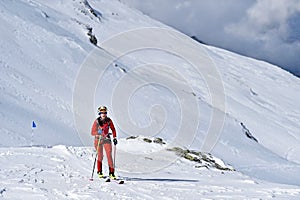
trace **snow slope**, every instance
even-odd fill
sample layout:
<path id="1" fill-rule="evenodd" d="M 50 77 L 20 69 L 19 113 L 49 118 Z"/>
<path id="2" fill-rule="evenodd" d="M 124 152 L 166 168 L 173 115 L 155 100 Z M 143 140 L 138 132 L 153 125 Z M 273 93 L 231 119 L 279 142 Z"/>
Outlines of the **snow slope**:
<path id="1" fill-rule="evenodd" d="M 178 158 L 173 164 L 153 173 L 134 173 L 134 165 L 147 171 L 145 162 L 154 162 L 158 163 L 163 162 L 165 158 L 174 158 L 175 154 L 164 150 L 161 157 L 157 158 L 140 156 L 138 160 L 132 160 L 131 157 L 126 157 L 123 151 L 126 146 L 126 151 L 139 150 L 139 153 L 144 153 L 150 149 L 157 148 L 155 144 L 148 144 L 140 140 L 131 140 L 121 139 L 117 161 L 118 175 L 125 179 L 125 185 L 118 185 L 113 182 L 107 183 L 102 180 L 94 178 L 94 181 L 89 181 L 94 153 L 91 148 L 85 147 L 80 147 L 54 146 L 50 148 L 36 147 L 8 148 L 0 148 L 1 177 L 0 196 L 4 199 L 154 199 L 158 198 L 163 199 L 255 199 L 259 198 L 268 199 L 298 199 L 300 194 L 300 187 L 277 184 L 259 181 L 238 172 L 223 171 L 212 168 L 197 168 L 195 164 L 182 158 Z M 132 148 L 135 146 L 139 146 L 139 148 Z"/>
<path id="2" fill-rule="evenodd" d="M 190 189 L 199 191 L 196 196 L 210 198 L 220 199 L 232 196 L 236 199 L 262 197 L 269 198 L 299 198 L 300 168 L 300 138 L 299 79 L 278 67 L 216 48 L 199 44 L 183 35 L 172 31 L 172 29 L 116 1 L 81 0 L 67 1 L 26 0 L 14 1 L 5 0 L 0 2 L 0 20 L 1 25 L 0 38 L 0 83 L 1 97 L 0 101 L 1 169 L 1 181 L 0 194 L 14 200 L 16 196 L 10 191 L 20 191 L 27 198 L 45 196 L 50 199 L 55 198 L 81 198 L 90 199 L 115 194 L 117 198 L 154 198 L 161 195 L 171 199 L 176 192 L 175 198 L 181 199 L 185 197 L 196 198 L 190 194 Z M 90 147 L 69 147 L 92 143 L 89 130 L 96 113 L 95 108 L 101 104 L 109 105 L 109 114 L 116 123 L 119 139 L 132 135 L 159 136 L 168 141 L 168 146 L 175 145 L 198 150 L 203 150 L 214 127 L 211 123 L 214 116 L 224 116 L 220 136 L 216 130 L 215 143 L 210 143 L 211 153 L 233 166 L 238 172 L 231 172 L 220 175 L 220 171 L 195 169 L 191 163 L 184 161 L 164 160 L 165 146 L 150 152 L 143 151 L 144 144 L 137 143 L 127 146 L 124 138 L 120 142 L 120 149 L 124 152 L 117 155 L 121 162 L 130 164 L 126 170 L 120 164 L 120 175 L 131 179 L 129 185 L 130 191 L 111 185 L 103 185 L 100 189 L 93 183 L 82 182 L 89 176 L 92 160 Z M 168 47 L 168 51 L 157 48 L 144 48 L 126 52 L 128 48 L 140 43 Z M 95 36 L 103 49 L 97 48 L 89 42 L 89 34 Z M 82 70 L 87 67 L 95 71 L 80 82 Z M 198 67 L 193 65 L 182 55 L 195 57 L 201 61 Z M 90 106 L 82 108 L 87 114 L 77 116 L 77 102 Z M 140 146 L 137 150 L 142 154 L 135 154 L 138 162 L 129 161 L 134 146 Z M 147 174 L 143 166 L 145 157 L 161 159 L 149 163 Z M 107 66 L 91 64 L 94 57 L 98 63 L 115 60 Z M 160 35 L 151 27 L 164 28 Z M 37 129 L 30 129 L 33 119 L 37 125 Z M 81 95 L 76 93 L 80 87 L 85 90 Z M 66 145 L 47 148 L 41 146 L 52 146 L 57 144 Z M 210 74 L 212 69 L 216 69 L 215 77 Z M 30 148 L 30 143 L 41 147 Z M 115 40 L 123 36 L 129 36 L 122 40 Z M 156 188 L 154 194 L 149 188 Z M 56 182 L 62 183 L 58 188 Z M 99 190 L 107 192 L 98 194 Z M 182 51 L 180 55 L 173 53 Z M 16 178 L 10 174 L 16 174 Z"/>

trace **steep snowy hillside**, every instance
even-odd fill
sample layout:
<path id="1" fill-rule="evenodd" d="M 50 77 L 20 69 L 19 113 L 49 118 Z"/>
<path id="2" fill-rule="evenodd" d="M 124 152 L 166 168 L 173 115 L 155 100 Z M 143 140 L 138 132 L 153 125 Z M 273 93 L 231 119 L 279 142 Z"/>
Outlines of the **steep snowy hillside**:
<path id="1" fill-rule="evenodd" d="M 219 190 L 235 194 L 236 199 L 255 197 L 299 197 L 300 169 L 300 94 L 300 80 L 287 72 L 270 64 L 245 57 L 223 50 L 198 43 L 186 36 L 134 10 L 130 9 L 116 0 L 79 0 L 67 1 L 27 0 L 13 1 L 5 0 L 0 2 L 0 86 L 1 94 L 0 105 L 1 167 L 8 161 L 9 166 L 1 169 L 1 182 L 11 173 L 17 173 L 21 183 L 20 189 L 24 195 L 33 190 L 37 196 L 83 198 L 78 194 L 83 192 L 86 199 L 98 198 L 96 185 L 81 185 L 81 181 L 87 177 L 90 172 L 92 162 L 90 146 L 93 139 L 90 135 L 90 129 L 93 121 L 96 117 L 96 108 L 103 104 L 108 106 L 110 116 L 116 125 L 121 152 L 116 155 L 120 158 L 120 174 L 131 179 L 131 190 L 140 185 L 137 181 L 154 184 L 139 187 L 139 193 L 155 186 L 158 192 L 153 196 L 162 195 L 183 187 L 189 192 L 189 188 L 200 190 L 199 194 L 204 196 L 213 191 L 208 197 L 225 198 Z M 202 174 L 185 162 L 177 162 L 165 151 L 173 146 L 211 153 L 234 167 L 239 172 L 232 172 L 219 182 L 220 171 L 206 171 Z M 146 147 L 144 143 L 128 143 L 124 137 L 142 135 L 148 137 L 160 137 L 167 141 L 167 145 Z M 11 188 L 18 189 L 18 184 L 11 176 L 0 189 L 0 195 L 5 196 Z M 62 191 L 52 186 L 62 178 L 73 186 L 62 185 Z M 64 175 L 51 179 L 50 185 L 42 186 L 54 173 L 60 173 L 60 168 Z M 239 192 L 238 184 L 232 183 L 233 188 L 225 187 L 233 179 L 240 183 L 244 181 Z M 125 195 L 117 198 L 133 197 L 137 193 L 121 190 Z M 115 187 L 106 186 L 100 190 L 115 193 Z M 33 175 L 28 184 L 19 177 Z M 31 163 L 20 163 L 19 154 Z M 243 193 L 249 186 L 252 190 L 248 196 Z M 58 145 L 65 145 L 48 149 L 42 146 Z M 151 193 L 138 197 L 152 199 Z M 37 125 L 37 129 L 31 129 L 32 121 Z M 73 149 L 71 154 L 64 154 L 69 148 Z M 262 185 L 267 190 L 255 190 Z M 134 157 L 140 162 L 127 161 Z M 37 177 L 40 172 L 44 178 L 41 180 Z M 74 180 L 74 174 L 68 171 L 74 171 L 78 179 Z M 56 169 L 56 162 L 63 164 Z M 31 144 L 41 147 L 29 148 Z M 52 172 L 45 175 L 46 168 Z M 201 174 L 193 180 L 194 174 Z M 181 194 L 175 198 L 184 198 Z M 167 190 L 160 190 L 165 185 Z M 133 171 L 140 176 L 132 175 Z M 81 158 L 73 157 L 80 154 Z M 147 162 L 147 168 L 142 166 Z M 61 192 L 65 189 L 71 192 Z"/>
<path id="2" fill-rule="evenodd" d="M 116 1 L 92 1 L 90 6 L 88 1 L 80 0 L 63 2 L 59 0 L 51 1 L 0 1 L 1 12 L 0 16 L 1 30 L 0 36 L 1 92 L 1 113 L 0 117 L 1 135 L 6 140 L 1 140 L 0 144 L 4 146 L 19 146 L 31 144 L 31 122 L 35 119 L 38 128 L 35 132 L 33 144 L 59 144 L 78 145 L 82 143 L 76 133 L 72 113 L 72 92 L 78 71 L 81 64 L 89 53 L 94 47 L 89 41 L 88 33 L 98 38 L 99 42 L 122 31 L 138 27 L 155 26 L 159 23 L 138 14 Z M 92 4 L 96 8 L 91 9 Z M 92 13 L 96 12 L 96 16 Z"/>

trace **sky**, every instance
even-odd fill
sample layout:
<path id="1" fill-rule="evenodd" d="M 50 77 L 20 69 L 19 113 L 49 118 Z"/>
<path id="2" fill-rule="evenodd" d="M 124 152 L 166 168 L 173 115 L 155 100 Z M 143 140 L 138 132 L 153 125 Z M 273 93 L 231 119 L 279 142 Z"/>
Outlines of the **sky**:
<path id="1" fill-rule="evenodd" d="M 144 13 L 169 25 L 181 31 L 190 36 L 195 36 L 200 40 L 208 44 L 230 50 L 247 56 L 266 61 L 281 67 L 300 76 L 300 0 L 283 0 L 279 1 L 275 0 L 225 0 L 164 0 L 147 0 L 143 1 L 137 0 L 121 0 L 130 6 L 140 10 Z"/>

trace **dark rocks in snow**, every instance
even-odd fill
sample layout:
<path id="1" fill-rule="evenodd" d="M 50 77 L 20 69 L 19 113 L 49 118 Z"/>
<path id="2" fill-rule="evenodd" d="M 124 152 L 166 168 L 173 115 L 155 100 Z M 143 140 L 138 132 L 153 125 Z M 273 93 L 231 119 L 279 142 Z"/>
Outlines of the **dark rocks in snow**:
<path id="1" fill-rule="evenodd" d="M 0 190 L 0 195 L 2 196 L 5 191 L 6 193 L 6 188 Z"/>
<path id="2" fill-rule="evenodd" d="M 241 121 L 240 125 L 242 126 L 242 129 L 245 135 L 252 140 L 256 141 L 254 142 L 258 142 L 258 141 L 251 133 L 243 123 Z"/>
<path id="3" fill-rule="evenodd" d="M 142 140 L 148 143 L 152 143 L 152 140 L 147 138 L 145 138 Z"/>
<path id="4" fill-rule="evenodd" d="M 96 39 L 95 35 L 91 35 L 90 38 L 90 42 L 95 45 L 97 46 L 97 37 Z"/>
<path id="5" fill-rule="evenodd" d="M 156 138 L 152 141 L 155 143 L 160 144 L 166 144 L 163 140 L 162 138 Z"/>
<path id="6" fill-rule="evenodd" d="M 195 162 L 197 163 L 196 168 L 203 168 L 201 167 L 210 168 L 214 168 L 225 171 L 236 171 L 232 167 L 224 164 L 221 160 L 214 157 L 210 154 L 188 149 L 183 149 L 179 147 L 174 147 L 170 149 L 166 149 L 169 151 L 175 152 L 175 154 L 181 157 L 190 161 Z M 150 139 L 146 137 L 135 136 L 131 136 L 126 138 L 127 140 L 132 139 L 140 139 L 145 142 L 148 143 L 154 143 L 163 145 L 167 144 L 163 141 L 163 139 L 158 137 L 154 139 Z M 148 158 L 144 157 L 146 158 L 144 159 L 150 159 Z"/>
<path id="7" fill-rule="evenodd" d="M 213 156 L 207 153 L 200 152 L 192 150 L 187 149 L 183 149 L 179 147 L 174 147 L 171 149 L 167 149 L 170 151 L 172 151 L 176 153 L 177 155 L 186 159 L 200 164 L 194 167 L 199 168 L 203 167 L 208 168 L 212 167 L 220 170 L 231 171 L 235 171 L 233 168 L 221 165 L 219 162 L 217 162 Z"/>
<path id="8" fill-rule="evenodd" d="M 119 68 L 122 72 L 127 73 L 127 70 L 123 67 L 120 66 L 122 65 L 115 63 L 114 62 L 114 67 Z"/>
<path id="9" fill-rule="evenodd" d="M 102 13 L 93 8 L 92 9 L 92 5 L 91 7 L 89 3 L 87 0 L 84 0 L 83 3 L 85 6 L 93 16 L 94 16 L 100 21 L 101 21 L 102 15 Z"/>
<path id="10" fill-rule="evenodd" d="M 145 142 L 150 143 L 154 142 L 153 143 L 164 145 L 162 144 L 166 144 L 163 140 L 163 139 L 158 137 L 153 139 L 154 140 L 147 138 L 144 137 L 143 140 Z M 140 136 L 130 136 L 126 138 L 127 140 L 132 139 L 136 139 Z"/>
<path id="11" fill-rule="evenodd" d="M 91 27 L 87 27 L 88 33 L 87 34 L 89 37 L 90 42 L 96 46 L 97 46 L 97 40 L 96 36 L 92 33 L 92 28 Z"/>
<path id="12" fill-rule="evenodd" d="M 42 11 L 42 15 L 46 18 L 49 18 L 49 16 L 46 12 Z"/>
<path id="13" fill-rule="evenodd" d="M 163 140 L 162 138 L 154 138 L 153 140 L 148 138 L 145 138 L 142 140 L 148 143 L 153 143 L 151 142 L 158 144 L 162 144 L 160 145 L 166 144 Z"/>
<path id="14" fill-rule="evenodd" d="M 202 44 L 208 45 L 206 43 L 199 39 L 195 36 L 191 36 L 192 39 Z"/>
<path id="15" fill-rule="evenodd" d="M 139 136 L 130 136 L 126 138 L 126 140 L 133 139 L 135 139 Z"/>

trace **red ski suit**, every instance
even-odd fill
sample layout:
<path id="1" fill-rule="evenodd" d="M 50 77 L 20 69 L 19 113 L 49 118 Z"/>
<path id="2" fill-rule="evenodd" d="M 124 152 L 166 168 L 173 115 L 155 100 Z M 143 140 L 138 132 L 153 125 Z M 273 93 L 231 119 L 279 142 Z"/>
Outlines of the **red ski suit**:
<path id="1" fill-rule="evenodd" d="M 111 141 L 109 133 L 109 129 L 113 130 L 112 131 L 112 134 L 115 139 L 116 135 L 116 131 L 113 122 L 110 118 L 106 117 L 105 119 L 101 119 L 100 117 L 94 121 L 91 132 L 92 135 L 95 136 L 94 144 L 96 151 L 98 148 L 98 153 L 97 166 L 98 172 L 102 172 L 103 149 L 104 146 L 104 148 L 106 153 L 109 169 L 109 173 L 114 173 L 114 168 L 112 156 L 112 148 Z M 98 134 L 98 130 L 102 129 L 101 139 L 99 145 L 98 147 L 98 144 L 100 135 Z"/>

